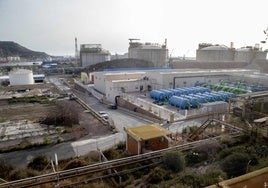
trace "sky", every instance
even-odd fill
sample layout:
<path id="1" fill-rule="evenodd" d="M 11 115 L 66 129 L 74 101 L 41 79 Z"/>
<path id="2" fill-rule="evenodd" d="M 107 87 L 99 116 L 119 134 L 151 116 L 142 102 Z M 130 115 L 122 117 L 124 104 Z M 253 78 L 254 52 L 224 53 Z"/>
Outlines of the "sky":
<path id="1" fill-rule="evenodd" d="M 142 42 L 149 42 L 163 44 L 166 37 L 170 56 L 189 56 L 194 57 L 199 43 L 203 43 L 222 44 L 228 46 L 233 42 L 235 48 L 247 46 L 253 46 L 266 38 L 263 30 L 267 29 L 268 25 L 268 0 L 0 0 L 0 41 L 13 41 L 35 51 L 42 51 L 52 55 L 75 55 L 75 37 L 77 37 L 78 45 L 83 44 L 101 44 L 104 49 L 108 50 L 113 54 L 122 54 L 128 52 L 129 38 L 138 38 Z M 267 50 L 267 44 L 260 46 Z"/>

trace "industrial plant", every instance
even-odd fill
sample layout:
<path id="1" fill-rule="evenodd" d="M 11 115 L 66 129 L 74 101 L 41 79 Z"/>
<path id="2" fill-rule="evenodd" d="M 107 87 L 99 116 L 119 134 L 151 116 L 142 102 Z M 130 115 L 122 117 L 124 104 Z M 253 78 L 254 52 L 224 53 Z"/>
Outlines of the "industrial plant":
<path id="1" fill-rule="evenodd" d="M 189 157 L 187 165 L 193 164 L 208 167 L 216 164 L 208 156 L 215 156 L 219 152 L 238 143 L 244 142 L 245 137 L 251 142 L 268 138 L 268 120 L 267 116 L 268 92 L 268 70 L 267 51 L 263 51 L 259 45 L 235 48 L 233 43 L 228 47 L 224 45 L 203 43 L 198 45 L 195 59 L 179 58 L 175 59 L 169 56 L 167 39 L 161 44 L 147 42 L 143 43 L 134 38 L 129 38 L 128 58 L 115 57 L 111 62 L 111 53 L 107 50 L 103 49 L 101 44 L 80 44 L 80 51 L 75 37 L 75 57 L 71 61 L 47 60 L 32 62 L 1 63 L 0 118 L 0 144 L 2 151 L 0 158 L 8 164 L 25 165 L 31 163 L 32 158 L 43 152 L 46 157 L 52 159 L 46 165 L 46 175 L 38 175 L 17 181 L 4 182 L 0 187 L 7 187 L 36 186 L 45 184 L 72 185 L 90 184 L 101 179 L 105 181 L 109 177 L 114 185 L 123 185 L 122 181 L 133 172 L 139 171 L 145 176 L 152 176 L 141 171 L 151 166 L 163 165 L 166 153 L 181 151 L 185 158 Z M 92 166 L 92 161 L 83 167 L 76 164 L 75 169 L 69 169 L 57 163 L 70 159 L 79 160 L 90 153 L 98 157 Z M 12 154 L 13 150 L 23 150 L 30 147 L 32 155 L 22 152 L 21 156 Z M 144 65 L 139 67 L 125 65 L 131 62 L 138 62 Z M 252 158 L 246 158 L 247 172 L 249 168 Z M 215 150 L 217 144 L 217 151 L 213 154 L 206 150 Z M 85 174 L 93 177 L 85 181 Z M 51 166 L 53 173 L 47 173 Z M 112 152 L 123 152 L 117 155 Z M 261 152 L 260 158 L 265 155 Z M 123 157 L 119 159 L 113 156 Z"/>

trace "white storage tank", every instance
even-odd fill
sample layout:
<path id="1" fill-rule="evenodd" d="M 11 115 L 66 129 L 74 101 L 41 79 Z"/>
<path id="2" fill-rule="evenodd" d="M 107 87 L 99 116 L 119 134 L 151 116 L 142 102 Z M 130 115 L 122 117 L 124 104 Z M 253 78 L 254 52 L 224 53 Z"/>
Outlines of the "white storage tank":
<path id="1" fill-rule="evenodd" d="M 33 73 L 31 70 L 23 69 L 16 69 L 14 70 L 10 72 L 9 71 L 9 75 L 10 85 L 27 85 L 34 84 Z"/>
<path id="2" fill-rule="evenodd" d="M 235 52 L 231 49 L 223 45 L 211 45 L 211 46 L 200 48 L 196 51 L 196 59 L 197 61 L 206 62 L 218 62 L 233 61 L 234 53 Z"/>

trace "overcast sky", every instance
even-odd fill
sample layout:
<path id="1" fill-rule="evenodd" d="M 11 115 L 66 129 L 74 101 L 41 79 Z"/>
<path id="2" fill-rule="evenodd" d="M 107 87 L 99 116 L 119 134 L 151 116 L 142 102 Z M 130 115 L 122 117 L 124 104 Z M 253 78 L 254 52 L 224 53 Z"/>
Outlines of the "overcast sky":
<path id="1" fill-rule="evenodd" d="M 174 56 L 194 56 L 199 43 L 204 43 L 223 44 L 229 46 L 231 41 L 234 42 L 234 46 L 237 48 L 250 45 L 253 46 L 266 38 L 263 32 L 268 26 L 268 0 L 0 0 L 0 41 L 14 41 L 26 47 L 36 51 L 43 51 L 52 55 L 74 55 L 75 48 L 74 41 L 75 36 L 78 40 L 78 44 L 91 43 L 95 43 L 102 44 L 102 47 L 113 53 L 124 54 L 128 49 L 128 38 L 139 38 L 143 42 L 153 42 L 162 44 L 167 37 L 169 52 Z M 262 45 L 265 49 L 268 47 Z"/>

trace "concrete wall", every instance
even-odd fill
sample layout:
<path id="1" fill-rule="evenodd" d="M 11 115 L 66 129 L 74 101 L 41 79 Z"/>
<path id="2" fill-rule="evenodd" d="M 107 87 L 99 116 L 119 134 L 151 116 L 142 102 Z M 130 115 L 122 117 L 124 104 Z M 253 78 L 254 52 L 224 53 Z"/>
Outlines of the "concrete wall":
<path id="1" fill-rule="evenodd" d="M 231 61 L 229 62 L 233 61 L 234 57 L 234 51 L 232 50 L 208 50 L 200 49 L 202 50 L 197 50 L 196 55 L 196 60 L 199 61 L 213 62 L 226 61 L 226 62 Z"/>
<path id="2" fill-rule="evenodd" d="M 86 67 L 91 65 L 110 60 L 110 56 L 109 54 L 101 53 L 93 53 L 81 52 L 80 57 L 81 62 L 82 66 L 82 67 Z"/>
<path id="3" fill-rule="evenodd" d="M 129 48 L 129 58 L 141 59 L 144 60 L 148 61 L 153 62 L 155 68 L 156 67 L 162 67 L 167 66 L 168 56 L 168 49 L 164 48 L 156 49 L 151 49 L 133 48 Z"/>
<path id="4" fill-rule="evenodd" d="M 135 111 L 137 113 L 151 117 L 155 119 L 162 120 L 162 119 L 153 113 L 147 110 L 143 109 L 143 108 L 132 103 L 120 97 L 119 99 L 118 97 L 117 103 L 118 101 L 118 106 L 128 109 L 132 111 Z"/>

